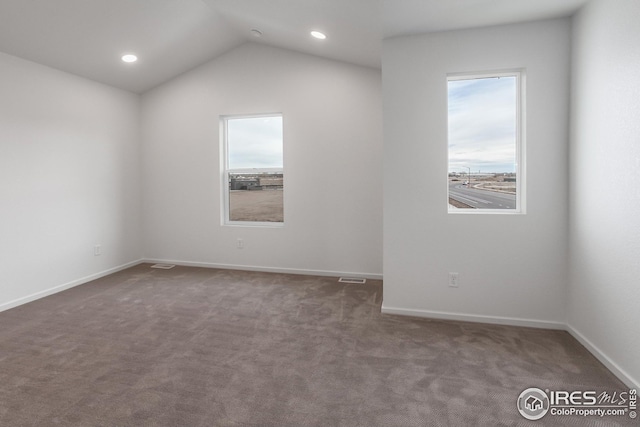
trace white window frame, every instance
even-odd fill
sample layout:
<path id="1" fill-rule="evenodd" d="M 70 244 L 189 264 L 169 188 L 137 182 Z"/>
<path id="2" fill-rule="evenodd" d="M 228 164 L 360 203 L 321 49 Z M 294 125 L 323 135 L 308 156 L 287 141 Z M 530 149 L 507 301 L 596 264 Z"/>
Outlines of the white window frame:
<path id="1" fill-rule="evenodd" d="M 487 214 L 510 215 L 519 215 L 526 214 L 526 167 L 525 156 L 526 152 L 525 135 L 526 112 L 525 109 L 525 88 L 526 74 L 524 69 L 511 69 L 507 70 L 476 72 L 453 73 L 447 74 L 446 78 L 447 88 L 450 81 L 468 80 L 489 78 L 510 77 L 516 77 L 516 130 L 515 134 L 516 142 L 515 170 L 516 176 L 516 209 L 471 209 L 457 208 L 453 209 L 448 207 L 448 214 L 465 214 L 480 215 Z M 449 126 L 447 125 L 447 178 L 446 182 L 447 188 L 447 206 L 449 206 L 449 182 L 448 178 L 449 170 Z M 447 123 L 449 118 L 448 111 L 448 94 L 447 97 Z"/>
<path id="2" fill-rule="evenodd" d="M 229 169 L 228 131 L 228 121 L 235 119 L 244 119 L 274 117 L 280 117 L 283 122 L 283 135 L 284 133 L 284 119 L 282 113 L 264 113 L 260 114 L 251 114 L 229 115 L 220 116 L 221 162 L 222 209 L 221 216 L 223 226 L 262 227 L 280 228 L 284 226 L 284 219 L 282 222 L 262 221 L 232 221 L 230 218 L 230 174 L 241 173 L 255 174 L 264 173 L 282 173 L 283 177 L 283 196 L 284 194 L 284 157 L 283 159 L 283 168 L 245 168 Z M 283 137 L 283 157 L 284 155 L 284 135 Z M 283 201 L 283 210 L 284 208 L 284 199 Z"/>

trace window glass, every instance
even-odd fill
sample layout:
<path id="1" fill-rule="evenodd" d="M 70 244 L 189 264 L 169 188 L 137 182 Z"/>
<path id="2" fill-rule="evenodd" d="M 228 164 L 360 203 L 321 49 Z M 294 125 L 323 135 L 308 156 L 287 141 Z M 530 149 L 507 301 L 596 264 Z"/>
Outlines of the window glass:
<path id="1" fill-rule="evenodd" d="M 448 181 L 449 211 L 457 213 L 473 211 L 521 212 L 520 139 L 520 73 L 501 73 L 496 75 L 474 76 L 457 76 L 448 78 Z"/>
<path id="2" fill-rule="evenodd" d="M 223 117 L 225 166 L 223 177 L 224 189 L 224 212 L 225 224 L 272 225 L 284 223 L 284 197 L 283 140 L 283 123 L 281 115 L 261 115 L 257 116 Z"/>
<path id="3" fill-rule="evenodd" d="M 228 157 L 228 169 L 277 168 L 283 169 L 283 139 L 282 116 L 266 116 L 264 117 L 252 117 L 227 119 Z"/>

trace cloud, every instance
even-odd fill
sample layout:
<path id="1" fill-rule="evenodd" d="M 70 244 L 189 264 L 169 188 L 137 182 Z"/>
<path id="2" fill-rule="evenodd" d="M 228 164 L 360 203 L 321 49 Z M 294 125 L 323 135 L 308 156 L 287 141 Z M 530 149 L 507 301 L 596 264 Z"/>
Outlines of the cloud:
<path id="1" fill-rule="evenodd" d="M 229 169 L 251 168 L 283 168 L 283 140 L 282 117 L 278 116 L 255 117 L 232 119 L 227 119 Z"/>
<path id="2" fill-rule="evenodd" d="M 464 171 L 468 166 L 472 171 L 493 172 L 515 172 L 516 156 L 516 132 L 517 98 L 516 77 L 500 77 L 449 81 L 448 88 L 449 171 Z"/>

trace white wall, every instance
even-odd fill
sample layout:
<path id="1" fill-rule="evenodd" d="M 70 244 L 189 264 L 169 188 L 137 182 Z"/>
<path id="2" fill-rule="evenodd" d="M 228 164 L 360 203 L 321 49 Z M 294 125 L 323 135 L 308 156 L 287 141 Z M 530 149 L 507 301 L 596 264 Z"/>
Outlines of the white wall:
<path id="1" fill-rule="evenodd" d="M 256 44 L 248 43 L 142 96 L 142 119 L 144 174 L 143 193 L 145 258 L 186 263 L 281 270 L 359 273 L 375 277 L 382 273 L 382 132 L 381 79 L 379 71 Z M 284 116 L 285 224 L 283 228 L 234 227 L 221 225 L 221 194 L 219 128 L 219 115 L 261 113 L 282 112 Z M 244 239 L 244 249 L 236 249 L 236 238 Z"/>
<path id="2" fill-rule="evenodd" d="M 568 298 L 568 323 L 574 334 L 630 385 L 640 388 L 640 239 L 640 28 L 640 4 L 637 0 L 593 1 L 575 17 L 573 30 L 571 174 L 570 223 L 571 276 Z"/>
<path id="3" fill-rule="evenodd" d="M 384 312 L 553 327 L 563 327 L 567 273 L 567 160 L 570 36 L 570 23 L 566 19 L 406 37 L 385 40 L 383 48 L 384 149 Z M 527 215 L 447 215 L 447 73 L 522 68 L 526 69 L 526 181 Z M 448 272 L 459 272 L 459 288 L 448 288 Z"/>
<path id="4" fill-rule="evenodd" d="M 140 258 L 139 227 L 138 131 L 139 101 L 138 96 L 4 54 L 0 53 L 0 311 L 71 285 Z M 102 245 L 102 256 L 94 256 L 95 244 Z"/>

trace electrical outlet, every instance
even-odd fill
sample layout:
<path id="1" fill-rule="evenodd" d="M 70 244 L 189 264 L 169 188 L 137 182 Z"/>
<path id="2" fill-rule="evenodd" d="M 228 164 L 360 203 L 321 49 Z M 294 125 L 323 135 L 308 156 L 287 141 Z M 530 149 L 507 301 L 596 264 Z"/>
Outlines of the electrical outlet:
<path id="1" fill-rule="evenodd" d="M 243 239 L 239 238 L 237 240 L 237 248 L 239 249 L 243 249 L 244 247 L 244 243 Z"/>
<path id="2" fill-rule="evenodd" d="M 449 275 L 449 282 L 448 286 L 451 287 L 456 287 L 456 289 L 459 285 L 459 274 L 456 272 L 450 272 Z"/>
<path id="3" fill-rule="evenodd" d="M 101 245 L 95 245 L 94 248 L 94 256 L 100 256 L 101 254 Z"/>

